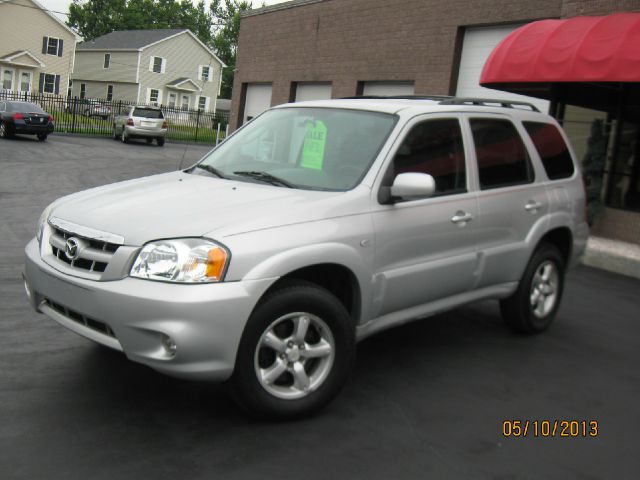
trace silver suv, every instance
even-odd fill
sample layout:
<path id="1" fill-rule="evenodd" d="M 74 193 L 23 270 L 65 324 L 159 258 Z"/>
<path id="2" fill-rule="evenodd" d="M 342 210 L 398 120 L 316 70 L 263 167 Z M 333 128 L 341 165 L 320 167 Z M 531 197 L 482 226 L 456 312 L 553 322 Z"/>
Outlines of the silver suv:
<path id="1" fill-rule="evenodd" d="M 505 322 L 517 332 L 532 334 L 547 329 L 560 306 L 565 272 L 583 252 L 588 234 L 583 185 L 579 169 L 565 135 L 553 119 L 524 104 L 436 97 L 415 99 L 367 98 L 309 102 L 277 106 L 254 119 L 189 169 L 91 189 L 59 199 L 45 209 L 38 224 L 37 235 L 26 247 L 25 287 L 33 307 L 78 334 L 125 353 L 128 358 L 175 377 L 229 381 L 236 399 L 252 414 L 264 417 L 291 418 L 308 414 L 327 404 L 343 386 L 353 365 L 356 342 L 378 331 L 480 299 L 498 299 Z"/>
<path id="2" fill-rule="evenodd" d="M 112 134 L 114 140 L 120 140 L 124 143 L 128 143 L 132 139 L 145 139 L 149 145 L 155 139 L 158 146 L 163 146 L 168 130 L 168 124 L 160 108 L 151 106 L 128 106 L 124 112 L 114 118 Z"/>

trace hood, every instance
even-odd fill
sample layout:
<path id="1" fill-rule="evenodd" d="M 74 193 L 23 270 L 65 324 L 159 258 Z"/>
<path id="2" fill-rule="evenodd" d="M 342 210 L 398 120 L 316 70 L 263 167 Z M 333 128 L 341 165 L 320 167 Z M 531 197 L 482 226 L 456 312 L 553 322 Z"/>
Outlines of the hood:
<path id="1" fill-rule="evenodd" d="M 221 179 L 213 177 L 189 174 L 179 171 L 109 185 L 77 193 L 61 199 L 53 208 L 51 216 L 86 227 L 123 236 L 127 245 L 141 245 L 154 239 L 183 237 L 212 236 L 217 238 L 249 231 L 346 215 L 354 208 L 353 202 L 344 201 L 344 196 L 354 192 L 327 192 L 292 189 L 262 184 Z"/>

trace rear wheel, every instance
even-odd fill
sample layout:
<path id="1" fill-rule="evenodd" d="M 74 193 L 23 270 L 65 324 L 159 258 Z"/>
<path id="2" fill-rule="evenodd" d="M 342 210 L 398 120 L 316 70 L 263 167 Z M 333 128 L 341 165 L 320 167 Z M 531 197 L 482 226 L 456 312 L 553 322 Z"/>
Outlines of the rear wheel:
<path id="1" fill-rule="evenodd" d="M 9 133 L 4 123 L 0 123 L 0 138 L 2 138 L 4 139 L 9 137 Z"/>
<path id="2" fill-rule="evenodd" d="M 162 137 L 159 137 L 155 140 L 157 141 L 157 145 L 161 147 L 164 145 L 165 141 L 166 140 Z"/>
<path id="3" fill-rule="evenodd" d="M 38 140 L 42 142 L 46 141 L 48 135 L 43 133 L 38 133 L 37 136 Z"/>
<path id="4" fill-rule="evenodd" d="M 553 245 L 544 243 L 538 247 L 532 256 L 526 268 L 517 290 L 514 294 L 500 303 L 502 316 L 506 323 L 514 330 L 519 333 L 532 334 L 539 333 L 547 329 L 552 322 L 560 305 L 563 291 L 564 279 L 564 259 L 558 248 Z"/>
<path id="5" fill-rule="evenodd" d="M 336 297 L 326 290 L 312 283 L 299 281 L 287 283 L 271 293 L 260 302 L 247 322 L 239 347 L 233 376 L 231 381 L 234 395 L 238 403 L 252 415 L 263 418 L 291 419 L 311 414 L 322 408 L 334 398 L 346 382 L 354 360 L 355 352 L 355 331 L 349 314 Z"/>

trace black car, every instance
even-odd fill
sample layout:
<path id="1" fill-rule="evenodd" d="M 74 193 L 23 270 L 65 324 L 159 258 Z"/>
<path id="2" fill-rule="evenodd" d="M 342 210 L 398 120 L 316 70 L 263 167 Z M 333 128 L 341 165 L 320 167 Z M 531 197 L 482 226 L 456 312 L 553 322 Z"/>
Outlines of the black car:
<path id="1" fill-rule="evenodd" d="M 22 101 L 6 101 L 0 100 L 0 138 L 7 138 L 15 134 L 35 134 L 40 141 L 45 141 L 48 135 L 54 131 L 54 121 L 53 116 L 47 113 L 39 106 L 33 103 Z"/>

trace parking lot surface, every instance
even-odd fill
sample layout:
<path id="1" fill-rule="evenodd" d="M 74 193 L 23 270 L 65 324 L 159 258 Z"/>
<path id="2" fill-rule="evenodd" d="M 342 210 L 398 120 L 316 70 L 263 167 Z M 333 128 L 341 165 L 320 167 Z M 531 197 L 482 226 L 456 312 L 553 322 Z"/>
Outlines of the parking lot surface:
<path id="1" fill-rule="evenodd" d="M 337 400 L 317 417 L 292 423 L 260 423 L 247 418 L 228 398 L 223 385 L 185 382 L 168 378 L 78 336 L 29 309 L 20 277 L 24 246 L 33 235 L 42 209 L 56 197 L 94 186 L 177 169 L 202 157 L 208 147 L 169 143 L 162 148 L 141 143 L 126 145 L 109 140 L 54 135 L 44 144 L 31 138 L 0 141 L 0 477 L 4 479 L 63 479 L 336 478 L 401 479 L 436 478 L 636 478 L 639 471 L 638 440 L 640 433 L 640 281 L 581 266 L 568 276 L 564 300 L 555 323 L 545 334 L 532 337 L 515 336 L 504 327 L 495 302 L 483 302 L 381 333 L 360 343 L 354 376 Z M 556 420 L 597 420 L 599 429 L 596 437 L 577 438 L 505 437 L 502 432 L 503 420 Z"/>

